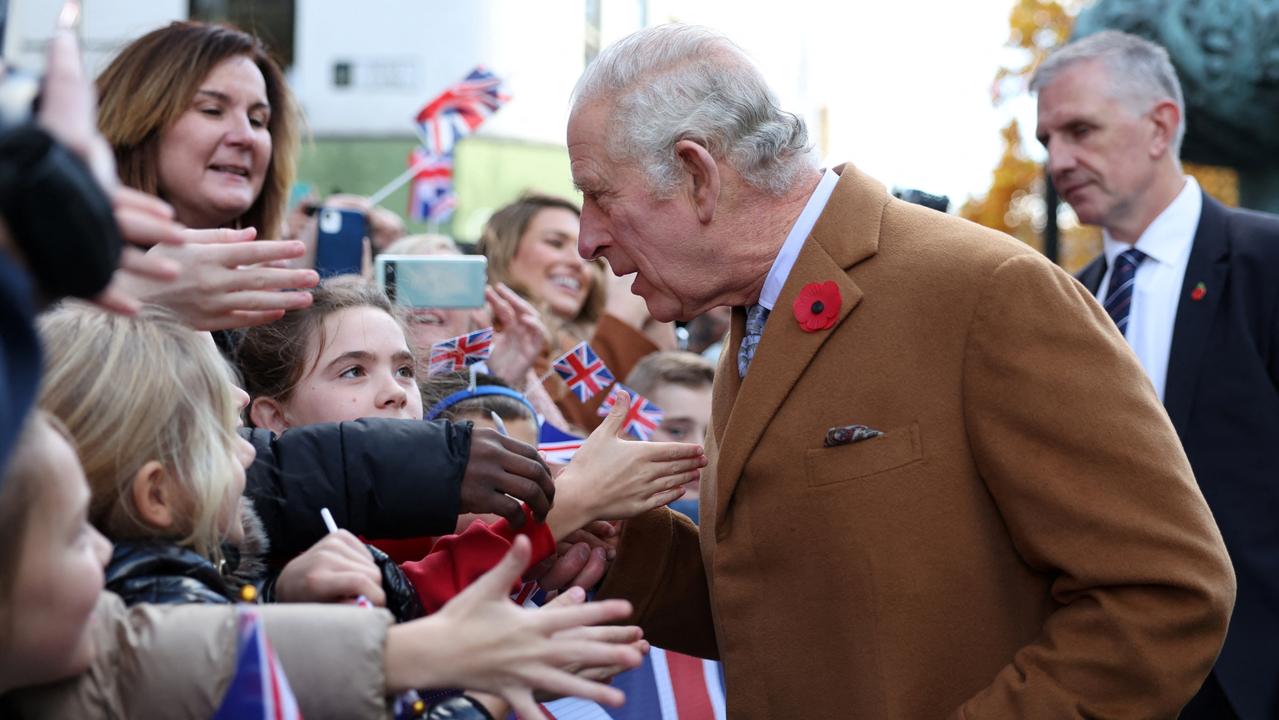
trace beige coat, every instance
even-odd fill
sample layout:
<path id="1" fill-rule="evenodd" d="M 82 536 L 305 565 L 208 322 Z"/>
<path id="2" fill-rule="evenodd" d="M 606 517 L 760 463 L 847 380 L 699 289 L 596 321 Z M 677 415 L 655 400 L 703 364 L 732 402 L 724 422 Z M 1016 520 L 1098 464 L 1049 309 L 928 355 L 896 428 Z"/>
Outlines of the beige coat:
<path id="1" fill-rule="evenodd" d="M 628 522 L 602 595 L 630 597 L 653 644 L 725 661 L 729 718 L 1171 718 L 1200 685 L 1220 649 L 1234 598 L 1234 576 L 1221 539 L 1168 418 L 1128 346 L 1093 298 L 1073 279 L 1022 243 L 967 222 L 890 198 L 882 186 L 848 165 L 785 285 L 744 383 L 734 362 L 745 322 L 738 308 L 717 376 L 702 495 L 700 548 L 696 527 L 662 509 Z M 802 332 L 790 308 L 802 287 L 835 280 L 843 298 L 834 328 Z M 855 423 L 881 430 L 884 436 L 838 447 L 822 447 L 827 428 Z"/>
<path id="2" fill-rule="evenodd" d="M 69 681 L 18 691 L 6 699 L 19 717 L 93 719 L 208 719 L 221 702 L 236 666 L 238 638 L 234 605 L 140 605 L 127 609 L 116 595 L 104 592 L 93 618 L 96 655 L 91 670 Z M 257 608 L 306 720 L 377 718 L 390 717 L 384 689 L 383 658 L 387 630 L 392 620 L 389 613 L 339 605 L 268 605 Z"/>

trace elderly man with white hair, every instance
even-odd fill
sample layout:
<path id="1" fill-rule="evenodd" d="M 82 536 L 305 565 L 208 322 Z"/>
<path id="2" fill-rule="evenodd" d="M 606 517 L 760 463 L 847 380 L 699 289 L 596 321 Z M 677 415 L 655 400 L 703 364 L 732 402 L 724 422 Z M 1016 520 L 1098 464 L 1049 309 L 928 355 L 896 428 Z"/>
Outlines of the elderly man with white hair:
<path id="1" fill-rule="evenodd" d="M 664 508 L 627 521 L 601 595 L 629 597 L 653 644 L 724 661 L 729 718 L 1173 717 L 1201 683 L 1221 646 L 1233 600 L 1234 578 L 1222 541 L 1167 416 L 1113 323 L 1078 283 L 1029 248 L 1001 234 L 894 198 L 851 165 L 819 170 L 801 119 L 781 110 L 759 72 L 733 43 L 701 27 L 667 26 L 640 31 L 602 52 L 579 82 L 567 131 L 573 178 L 584 194 L 579 251 L 586 257 L 605 257 L 616 274 L 637 273 L 632 288 L 658 320 L 688 319 L 719 305 L 733 306 L 733 323 L 717 373 L 702 492 L 702 530 Z"/>

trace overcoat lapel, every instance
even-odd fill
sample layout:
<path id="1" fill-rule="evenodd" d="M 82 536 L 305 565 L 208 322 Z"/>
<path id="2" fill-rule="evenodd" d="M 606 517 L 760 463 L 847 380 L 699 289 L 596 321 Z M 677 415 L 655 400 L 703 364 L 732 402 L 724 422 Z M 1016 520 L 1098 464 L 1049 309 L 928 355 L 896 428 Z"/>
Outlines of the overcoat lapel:
<path id="1" fill-rule="evenodd" d="M 722 431 L 717 430 L 719 452 L 715 475 L 715 527 L 717 539 L 724 539 L 730 526 L 727 510 L 745 465 L 764 431 L 821 347 L 837 330 L 861 300 L 862 292 L 849 276 L 847 269 L 877 252 L 882 212 L 889 199 L 883 186 L 849 166 L 836 169 L 842 176 L 810 237 L 806 241 L 770 315 L 746 378 L 731 397 L 727 391 L 737 383 L 736 355 L 744 329 L 744 313 L 736 308 L 727 352 L 733 356 L 721 364 L 716 403 L 713 408 L 717 426 L 727 403 L 732 406 Z M 804 285 L 833 281 L 838 285 L 841 297 L 839 313 L 831 329 L 808 333 L 799 326 L 791 307 Z"/>
<path id="2" fill-rule="evenodd" d="M 1196 380 L 1199 376 L 1217 307 L 1225 293 L 1229 264 L 1229 244 L 1227 234 L 1227 214 L 1224 207 L 1205 193 L 1200 220 L 1193 242 L 1178 303 L 1165 386 L 1165 406 L 1178 433 L 1184 437 L 1191 409 Z M 1200 282 L 1204 283 L 1205 292 L 1198 301 L 1191 296 Z"/>

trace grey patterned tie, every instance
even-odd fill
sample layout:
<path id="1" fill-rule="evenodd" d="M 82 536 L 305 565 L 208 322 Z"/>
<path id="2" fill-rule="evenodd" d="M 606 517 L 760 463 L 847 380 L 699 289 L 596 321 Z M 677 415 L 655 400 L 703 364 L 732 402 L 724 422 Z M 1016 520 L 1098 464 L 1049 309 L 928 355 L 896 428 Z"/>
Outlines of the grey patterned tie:
<path id="1" fill-rule="evenodd" d="M 748 368 L 754 356 L 770 311 L 762 305 L 754 304 L 747 309 L 745 328 L 745 333 L 739 351 L 738 360 L 739 376 L 744 379 Z"/>

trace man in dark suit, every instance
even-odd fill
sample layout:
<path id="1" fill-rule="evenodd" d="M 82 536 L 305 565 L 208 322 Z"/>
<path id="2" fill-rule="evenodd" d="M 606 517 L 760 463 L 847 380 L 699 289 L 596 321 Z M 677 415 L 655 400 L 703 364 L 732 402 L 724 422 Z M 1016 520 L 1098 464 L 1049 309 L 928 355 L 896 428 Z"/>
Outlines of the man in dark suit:
<path id="1" fill-rule="evenodd" d="M 1108 30 L 1067 45 L 1044 62 L 1031 83 L 1038 96 L 1038 137 L 1048 150 L 1051 180 L 1083 222 L 1103 227 L 1105 251 L 1081 272 L 1078 279 L 1097 296 L 1132 346 L 1166 408 L 1189 457 L 1195 476 L 1222 532 L 1237 574 L 1237 600 L 1227 640 L 1211 675 L 1183 713 L 1182 718 L 1279 718 L 1279 465 L 1279 217 L 1227 208 L 1201 191 L 1194 179 L 1183 175 L 1178 152 L 1184 129 L 1184 106 L 1177 77 L 1164 49 L 1134 36 Z"/>

